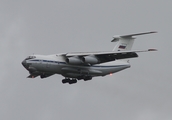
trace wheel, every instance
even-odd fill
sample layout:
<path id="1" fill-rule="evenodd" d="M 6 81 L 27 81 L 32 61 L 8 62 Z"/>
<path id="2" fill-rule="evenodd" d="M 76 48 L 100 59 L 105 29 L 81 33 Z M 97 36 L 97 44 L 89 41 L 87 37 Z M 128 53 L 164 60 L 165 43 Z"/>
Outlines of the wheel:
<path id="1" fill-rule="evenodd" d="M 79 76 L 78 78 L 77 76 L 77 80 L 80 80 L 84 78 L 83 76 Z"/>
<path id="2" fill-rule="evenodd" d="M 40 75 L 41 80 L 42 79 L 45 78 L 45 75 Z"/>
<path id="3" fill-rule="evenodd" d="M 64 84 L 69 82 L 70 80 L 67 79 L 63 79 L 62 82 Z"/>
<path id="4" fill-rule="evenodd" d="M 71 80 L 69 80 L 69 84 L 72 84 L 77 83 L 77 80 L 75 79 Z"/>
<path id="5" fill-rule="evenodd" d="M 84 78 L 84 81 L 87 81 L 92 79 L 92 77 L 90 76 L 88 76 Z"/>

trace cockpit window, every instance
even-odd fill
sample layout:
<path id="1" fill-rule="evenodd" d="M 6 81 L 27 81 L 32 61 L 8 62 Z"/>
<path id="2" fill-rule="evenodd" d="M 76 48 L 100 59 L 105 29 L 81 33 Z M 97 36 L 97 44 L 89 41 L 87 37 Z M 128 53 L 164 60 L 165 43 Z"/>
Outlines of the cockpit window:
<path id="1" fill-rule="evenodd" d="M 37 57 L 34 56 L 28 56 L 25 60 L 33 59 Z"/>

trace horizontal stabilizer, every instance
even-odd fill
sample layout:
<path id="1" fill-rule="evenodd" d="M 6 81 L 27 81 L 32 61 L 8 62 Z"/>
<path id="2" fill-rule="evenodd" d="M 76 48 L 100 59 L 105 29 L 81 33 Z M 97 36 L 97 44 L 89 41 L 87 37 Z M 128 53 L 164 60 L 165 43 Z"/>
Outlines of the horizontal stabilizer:
<path id="1" fill-rule="evenodd" d="M 115 42 L 119 40 L 121 38 L 132 38 L 132 36 L 136 36 L 148 34 L 157 33 L 156 31 L 151 31 L 153 32 L 147 32 L 134 34 L 124 35 L 118 35 L 114 36 L 112 41 L 110 42 Z"/>

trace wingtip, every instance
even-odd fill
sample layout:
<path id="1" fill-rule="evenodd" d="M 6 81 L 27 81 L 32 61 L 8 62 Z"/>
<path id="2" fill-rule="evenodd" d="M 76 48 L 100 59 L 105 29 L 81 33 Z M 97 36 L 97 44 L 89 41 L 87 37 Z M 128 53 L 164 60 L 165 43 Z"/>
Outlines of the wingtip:
<path id="1" fill-rule="evenodd" d="M 156 31 L 151 31 L 153 32 L 149 32 L 152 33 L 159 33 Z"/>
<path id="2" fill-rule="evenodd" d="M 148 51 L 159 51 L 156 49 L 148 49 Z"/>

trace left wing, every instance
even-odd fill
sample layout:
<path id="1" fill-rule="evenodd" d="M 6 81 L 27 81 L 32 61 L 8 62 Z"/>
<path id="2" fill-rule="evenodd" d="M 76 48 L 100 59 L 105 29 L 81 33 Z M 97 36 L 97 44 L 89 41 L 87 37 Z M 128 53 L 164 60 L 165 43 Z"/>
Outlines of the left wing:
<path id="1" fill-rule="evenodd" d="M 26 78 L 35 78 L 40 75 L 35 75 L 31 74 Z"/>
<path id="2" fill-rule="evenodd" d="M 39 76 L 42 78 L 45 78 L 53 75 L 55 74 L 49 73 L 44 73 L 40 74 L 31 74 L 26 78 L 35 78 Z"/>
<path id="3" fill-rule="evenodd" d="M 94 64 L 98 64 L 106 62 L 108 62 L 120 59 L 133 58 L 138 57 L 137 53 L 140 52 L 156 51 L 156 49 L 149 49 L 147 50 L 128 51 L 117 51 L 101 52 L 86 52 L 82 53 L 84 52 L 74 53 L 68 53 L 64 55 L 67 57 L 67 61 L 69 64 L 76 63 L 81 64 L 81 63 L 85 64 L 83 63 Z"/>

